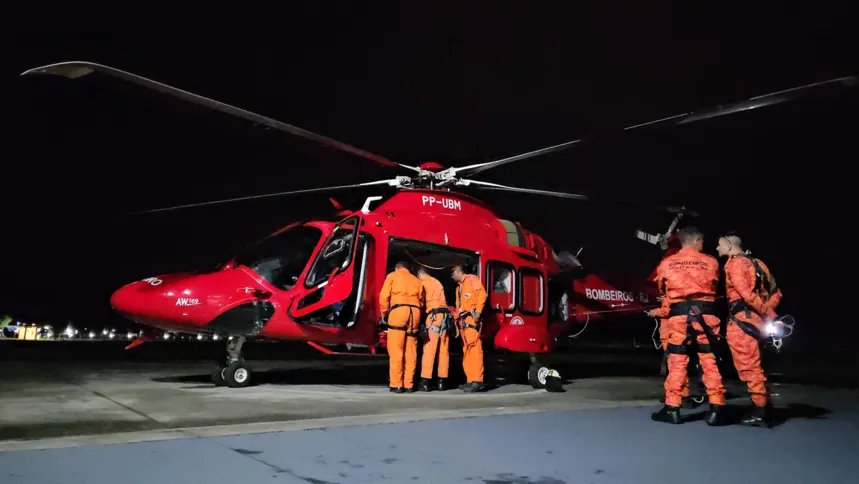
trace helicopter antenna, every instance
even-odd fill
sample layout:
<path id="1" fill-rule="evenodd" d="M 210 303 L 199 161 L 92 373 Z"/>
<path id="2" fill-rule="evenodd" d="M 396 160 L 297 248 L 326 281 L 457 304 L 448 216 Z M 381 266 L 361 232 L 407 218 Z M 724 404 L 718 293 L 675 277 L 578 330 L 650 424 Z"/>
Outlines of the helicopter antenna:
<path id="1" fill-rule="evenodd" d="M 71 79 L 76 79 L 95 72 L 99 72 L 143 87 L 221 112 L 323 144 L 323 145 L 359 156 L 384 166 L 405 168 L 418 173 L 422 171 L 418 168 L 398 163 L 381 156 L 368 152 L 330 138 L 233 106 L 128 72 L 92 62 L 80 61 L 68 61 L 34 68 L 23 72 L 21 76 L 40 74 L 48 74 L 57 75 Z"/>

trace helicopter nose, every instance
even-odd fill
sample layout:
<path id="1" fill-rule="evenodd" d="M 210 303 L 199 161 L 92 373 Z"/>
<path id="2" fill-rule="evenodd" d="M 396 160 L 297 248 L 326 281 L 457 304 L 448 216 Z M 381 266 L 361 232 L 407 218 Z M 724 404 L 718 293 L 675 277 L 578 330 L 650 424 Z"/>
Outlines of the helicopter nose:
<path id="1" fill-rule="evenodd" d="M 207 323 L 212 318 L 206 310 L 209 306 L 205 304 L 205 300 L 199 296 L 200 290 L 193 287 L 195 280 L 194 275 L 176 275 L 149 278 L 125 286 L 115 291 L 111 296 L 110 304 L 117 313 L 137 322 L 158 327 L 198 327 Z"/>
<path id="2" fill-rule="evenodd" d="M 230 322 L 250 304 L 266 299 L 272 294 L 258 284 L 247 271 L 231 269 L 207 273 L 191 273 L 171 274 L 145 279 L 125 286 L 115 291 L 111 297 L 111 305 L 116 313 L 138 323 L 170 331 L 201 332 L 216 332 L 222 330 L 221 326 Z"/>

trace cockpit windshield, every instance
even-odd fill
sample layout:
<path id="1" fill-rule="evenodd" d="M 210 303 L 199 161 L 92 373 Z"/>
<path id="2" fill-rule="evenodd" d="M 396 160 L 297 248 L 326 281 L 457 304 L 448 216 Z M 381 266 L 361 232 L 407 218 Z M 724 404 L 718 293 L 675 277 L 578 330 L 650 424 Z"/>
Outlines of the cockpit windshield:
<path id="1" fill-rule="evenodd" d="M 276 235 L 269 237 L 239 253 L 236 258 L 236 263 L 245 265 L 277 288 L 285 290 L 291 289 L 297 282 L 302 272 L 311 258 L 314 249 L 322 236 L 322 231 L 316 227 L 308 226 L 297 226 Z"/>
<path id="2" fill-rule="evenodd" d="M 348 267 L 351 261 L 354 241 L 357 235 L 360 217 L 351 217 L 338 225 L 320 251 L 306 278 L 305 286 L 309 288 L 324 283 L 336 271 L 343 271 Z"/>

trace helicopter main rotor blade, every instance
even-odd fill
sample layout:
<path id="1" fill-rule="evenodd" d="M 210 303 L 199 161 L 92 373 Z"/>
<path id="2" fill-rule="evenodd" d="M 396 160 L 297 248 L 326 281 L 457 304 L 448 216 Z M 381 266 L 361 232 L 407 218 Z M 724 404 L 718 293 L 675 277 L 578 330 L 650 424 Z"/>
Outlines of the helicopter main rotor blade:
<path id="1" fill-rule="evenodd" d="M 405 168 L 420 173 L 420 169 L 392 161 L 386 158 L 312 132 L 233 106 L 131 73 L 107 66 L 95 63 L 83 61 L 69 61 L 34 68 L 23 72 L 22 76 L 37 74 L 51 74 L 73 79 L 79 78 L 97 71 L 134 84 L 199 105 L 307 139 L 315 141 L 327 146 L 359 156 L 384 166 Z"/>
<path id="2" fill-rule="evenodd" d="M 698 111 L 688 112 L 656 120 L 624 127 L 624 132 L 646 127 L 667 125 L 673 126 L 691 123 L 735 113 L 759 108 L 777 104 L 792 100 L 804 92 L 817 88 L 838 84 L 848 87 L 854 87 L 859 80 L 859 76 L 847 76 L 810 84 L 750 98 L 745 100 L 724 104 Z M 471 176 L 502 165 L 525 159 L 563 150 L 580 143 L 584 139 L 578 139 L 541 149 L 489 162 L 471 165 L 454 169 L 454 176 Z"/>
<path id="3" fill-rule="evenodd" d="M 301 190 L 264 194 L 233 198 L 194 203 L 141 211 L 129 213 L 128 215 L 135 215 L 169 211 L 186 208 L 228 203 L 241 201 L 302 194 L 350 189 L 381 185 L 398 186 L 398 179 L 392 179 L 348 185 L 314 188 Z"/>
<path id="4" fill-rule="evenodd" d="M 458 184 L 464 186 L 475 186 L 483 189 L 531 194 L 556 197 L 560 198 L 593 201 L 594 199 L 588 196 L 580 194 L 551 191 L 509 186 L 488 182 L 466 179 L 468 180 L 460 180 Z M 604 199 L 608 201 L 640 205 L 645 206 L 659 210 L 674 213 L 681 213 L 693 216 L 698 216 L 697 213 L 684 207 L 662 206 L 649 204 L 632 200 L 616 199 Z"/>

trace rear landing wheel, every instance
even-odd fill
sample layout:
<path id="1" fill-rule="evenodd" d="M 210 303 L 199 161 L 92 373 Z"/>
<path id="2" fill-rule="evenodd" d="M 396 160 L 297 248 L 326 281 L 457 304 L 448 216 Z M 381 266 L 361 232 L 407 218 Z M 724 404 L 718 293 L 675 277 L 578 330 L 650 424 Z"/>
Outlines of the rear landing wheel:
<path id="1" fill-rule="evenodd" d="M 227 385 L 232 388 L 241 388 L 246 387 L 249 385 L 251 377 L 251 369 L 242 361 L 237 361 L 226 367 L 222 372 L 223 378 Z"/>

